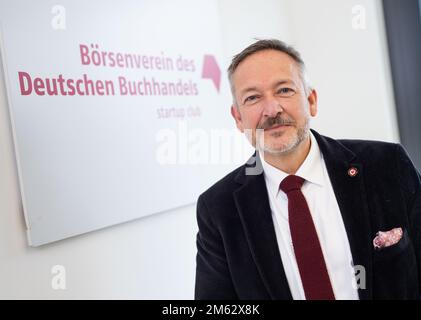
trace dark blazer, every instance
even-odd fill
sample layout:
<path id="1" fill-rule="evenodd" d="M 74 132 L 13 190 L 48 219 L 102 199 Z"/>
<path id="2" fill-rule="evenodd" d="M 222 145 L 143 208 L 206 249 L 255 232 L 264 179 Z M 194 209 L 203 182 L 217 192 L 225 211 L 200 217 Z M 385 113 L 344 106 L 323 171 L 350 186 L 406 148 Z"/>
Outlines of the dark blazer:
<path id="1" fill-rule="evenodd" d="M 360 299 L 416 299 L 420 298 L 421 228 L 421 176 L 400 144 L 358 140 L 336 140 L 323 136 L 312 130 L 321 149 L 342 216 L 349 241 L 354 264 L 364 266 L 366 275 L 365 290 L 361 281 L 358 291 Z M 250 170 L 250 163 L 254 162 L 255 167 L 261 166 L 259 158 L 256 154 L 248 163 L 238 168 L 213 185 L 199 197 L 197 205 L 197 218 L 199 230 L 197 237 L 197 258 L 195 293 L 195 299 L 292 299 L 283 266 L 276 238 L 266 186 L 263 174 L 246 175 L 246 170 Z M 375 250 L 372 243 L 377 231 L 386 231 L 399 226 L 404 230 L 403 236 L 397 244 L 380 250 Z M 352 176 L 347 173 L 351 167 L 357 168 L 359 174 Z"/>

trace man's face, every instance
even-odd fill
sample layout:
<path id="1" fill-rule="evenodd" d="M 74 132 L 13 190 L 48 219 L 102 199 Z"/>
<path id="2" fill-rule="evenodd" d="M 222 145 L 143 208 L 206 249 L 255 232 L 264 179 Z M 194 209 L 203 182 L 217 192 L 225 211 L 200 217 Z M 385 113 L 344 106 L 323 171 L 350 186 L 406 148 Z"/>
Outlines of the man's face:
<path id="1" fill-rule="evenodd" d="M 298 64 L 289 56 L 282 52 L 274 50 L 265 50 L 252 54 L 239 64 L 232 77 L 235 99 L 237 106 L 233 105 L 231 111 L 239 130 L 246 133 L 250 141 L 255 148 L 274 154 L 284 154 L 293 150 L 298 146 L 308 137 L 310 116 L 315 116 L 317 112 L 317 96 L 314 90 L 306 95 L 303 82 L 300 76 Z"/>

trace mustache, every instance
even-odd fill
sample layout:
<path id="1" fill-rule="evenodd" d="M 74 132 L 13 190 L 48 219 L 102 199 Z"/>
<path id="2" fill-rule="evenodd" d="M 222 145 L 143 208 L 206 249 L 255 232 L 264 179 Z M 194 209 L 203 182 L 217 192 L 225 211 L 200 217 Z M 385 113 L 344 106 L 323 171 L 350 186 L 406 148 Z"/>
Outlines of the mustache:
<path id="1" fill-rule="evenodd" d="M 293 119 L 289 118 L 283 118 L 279 116 L 274 118 L 269 118 L 259 126 L 258 125 L 257 129 L 267 129 L 271 128 L 275 126 L 284 125 L 294 125 L 295 123 L 295 121 Z"/>

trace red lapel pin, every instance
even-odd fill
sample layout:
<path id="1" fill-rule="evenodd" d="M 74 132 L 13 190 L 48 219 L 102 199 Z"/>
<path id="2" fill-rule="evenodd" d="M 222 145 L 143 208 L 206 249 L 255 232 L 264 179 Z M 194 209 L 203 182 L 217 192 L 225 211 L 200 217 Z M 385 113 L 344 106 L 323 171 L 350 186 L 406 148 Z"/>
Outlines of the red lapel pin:
<path id="1" fill-rule="evenodd" d="M 351 167 L 348 171 L 348 175 L 351 177 L 355 177 L 358 173 L 358 169 L 354 167 Z"/>

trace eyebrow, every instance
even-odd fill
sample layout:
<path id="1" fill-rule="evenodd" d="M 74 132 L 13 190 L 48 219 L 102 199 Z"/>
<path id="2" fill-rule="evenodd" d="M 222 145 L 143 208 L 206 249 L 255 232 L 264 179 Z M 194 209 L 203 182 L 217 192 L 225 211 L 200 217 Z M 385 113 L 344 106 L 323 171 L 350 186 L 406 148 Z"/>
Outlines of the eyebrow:
<path id="1" fill-rule="evenodd" d="M 291 84 L 295 85 L 295 84 L 292 80 L 288 79 L 284 79 L 276 82 L 273 87 L 276 87 L 283 84 Z M 243 89 L 240 93 L 241 98 L 245 94 L 252 91 L 258 91 L 258 88 L 254 86 L 252 87 L 250 87 Z"/>

